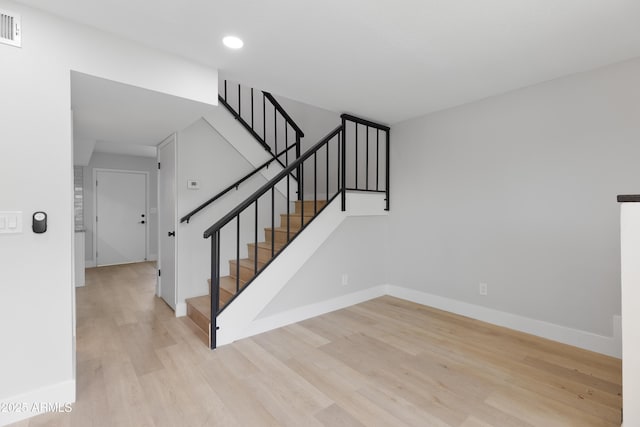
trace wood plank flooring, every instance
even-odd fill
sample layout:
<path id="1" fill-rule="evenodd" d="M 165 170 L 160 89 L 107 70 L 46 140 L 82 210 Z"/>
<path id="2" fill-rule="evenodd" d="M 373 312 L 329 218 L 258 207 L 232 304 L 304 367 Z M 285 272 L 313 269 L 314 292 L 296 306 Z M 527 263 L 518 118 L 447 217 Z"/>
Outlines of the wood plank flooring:
<path id="1" fill-rule="evenodd" d="M 171 309 L 155 296 L 155 266 L 151 263 L 88 269 L 86 287 L 77 289 L 77 360 L 78 400 L 69 414 L 43 414 L 15 426 L 246 426 L 437 426 L 475 427 L 498 426 L 619 426 L 621 401 L 621 361 L 390 297 L 379 298 L 209 351 L 193 331 L 196 327 L 186 318 L 175 318 Z"/>

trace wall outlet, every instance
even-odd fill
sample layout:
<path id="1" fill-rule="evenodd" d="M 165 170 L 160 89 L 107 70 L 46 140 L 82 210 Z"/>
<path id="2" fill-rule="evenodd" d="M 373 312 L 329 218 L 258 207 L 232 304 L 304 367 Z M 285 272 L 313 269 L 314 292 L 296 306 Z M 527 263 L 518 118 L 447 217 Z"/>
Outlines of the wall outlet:
<path id="1" fill-rule="evenodd" d="M 341 284 L 344 286 L 348 285 L 348 274 L 344 273 L 346 274 L 342 274 L 341 279 Z"/>
<path id="2" fill-rule="evenodd" d="M 479 285 L 478 289 L 479 295 L 486 296 L 488 295 L 488 287 L 487 283 L 479 283 Z"/>

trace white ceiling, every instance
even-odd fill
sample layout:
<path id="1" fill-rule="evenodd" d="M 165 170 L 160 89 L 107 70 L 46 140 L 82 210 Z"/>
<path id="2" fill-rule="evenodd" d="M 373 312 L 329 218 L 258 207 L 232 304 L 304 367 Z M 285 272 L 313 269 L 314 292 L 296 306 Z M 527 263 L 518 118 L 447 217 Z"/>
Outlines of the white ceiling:
<path id="1" fill-rule="evenodd" d="M 54 0 L 21 0 L 26 4 L 219 68 L 222 75 L 284 96 L 339 112 L 350 112 L 387 123 L 391 123 L 573 73 L 640 56 L 640 0 L 332 0 L 312 1 L 290 0 Z M 240 51 L 228 51 L 221 45 L 221 38 L 230 32 L 244 38 L 245 48 Z"/>
<path id="2" fill-rule="evenodd" d="M 74 136 L 74 163 L 78 165 L 87 165 L 93 151 L 151 157 L 155 157 L 156 152 L 155 146 L 175 131 L 183 129 L 205 114 L 207 109 L 214 107 L 184 99 L 155 92 L 75 72 L 71 74 L 71 104 L 73 112 Z"/>

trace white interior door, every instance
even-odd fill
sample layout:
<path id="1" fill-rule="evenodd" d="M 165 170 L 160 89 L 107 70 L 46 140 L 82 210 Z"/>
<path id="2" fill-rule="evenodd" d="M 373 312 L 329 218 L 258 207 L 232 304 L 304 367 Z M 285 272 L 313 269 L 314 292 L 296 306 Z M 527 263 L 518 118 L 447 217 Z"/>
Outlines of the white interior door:
<path id="1" fill-rule="evenodd" d="M 96 174 L 96 225 L 95 229 L 96 249 L 96 264 L 99 266 L 140 262 L 146 260 L 147 231 L 147 172 L 104 170 L 97 169 Z"/>
<path id="2" fill-rule="evenodd" d="M 158 173 L 158 184 L 159 246 L 160 273 L 159 277 L 159 294 L 171 308 L 176 309 L 176 239 L 175 235 L 177 214 L 176 189 L 176 144 L 175 135 L 172 135 L 158 147 L 158 161 L 160 165 Z"/>

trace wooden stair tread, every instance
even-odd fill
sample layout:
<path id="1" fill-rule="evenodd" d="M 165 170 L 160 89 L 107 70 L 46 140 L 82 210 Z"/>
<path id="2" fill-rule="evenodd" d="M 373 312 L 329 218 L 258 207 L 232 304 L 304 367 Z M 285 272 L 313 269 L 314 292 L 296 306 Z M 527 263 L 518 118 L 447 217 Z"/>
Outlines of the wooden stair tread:
<path id="1" fill-rule="evenodd" d="M 274 231 L 277 232 L 286 233 L 287 231 L 286 223 L 284 226 L 276 227 L 274 227 Z M 300 227 L 296 227 L 290 226 L 289 232 L 294 234 L 300 231 Z M 265 228 L 265 230 L 266 231 L 268 230 L 270 233 L 271 227 Z"/>
<path id="2" fill-rule="evenodd" d="M 298 218 L 302 216 L 305 218 L 311 218 L 316 215 L 312 208 L 310 211 L 306 209 L 305 209 L 304 213 L 300 212 L 290 212 L 288 215 L 293 218 L 294 217 L 298 217 Z M 287 218 L 287 213 L 282 213 L 279 215 L 283 218 Z M 320 205 L 319 207 L 318 205 L 318 212 L 321 208 Z"/>
<path id="3" fill-rule="evenodd" d="M 220 288 L 234 295 L 235 295 L 236 291 L 236 278 L 232 276 L 224 276 L 220 278 Z M 246 283 L 245 281 L 239 279 L 239 288 L 242 289 Z"/>
<path id="4" fill-rule="evenodd" d="M 255 265 L 254 261 L 248 258 L 242 258 L 244 259 L 240 259 L 240 268 L 247 268 L 254 269 Z M 258 270 L 263 267 L 266 263 L 258 261 L 257 263 L 258 267 Z M 229 261 L 230 265 L 236 265 L 237 260 L 233 260 Z M 233 269 L 229 272 L 234 273 L 235 273 Z"/>
<path id="5" fill-rule="evenodd" d="M 227 291 L 232 294 L 236 294 L 236 278 L 233 276 L 221 276 L 220 279 L 220 288 Z M 247 282 L 240 280 L 240 289 L 242 289 Z M 207 281 L 209 285 L 209 294 L 211 290 L 211 283 L 213 282 L 209 278 Z"/>
<path id="6" fill-rule="evenodd" d="M 262 242 L 258 242 L 257 245 L 259 249 L 262 249 L 271 250 L 272 244 L 273 243 L 264 241 Z M 274 249 L 276 253 L 284 247 L 284 243 L 275 242 Z M 251 247 L 255 246 L 255 243 L 248 243 L 248 246 Z"/>

